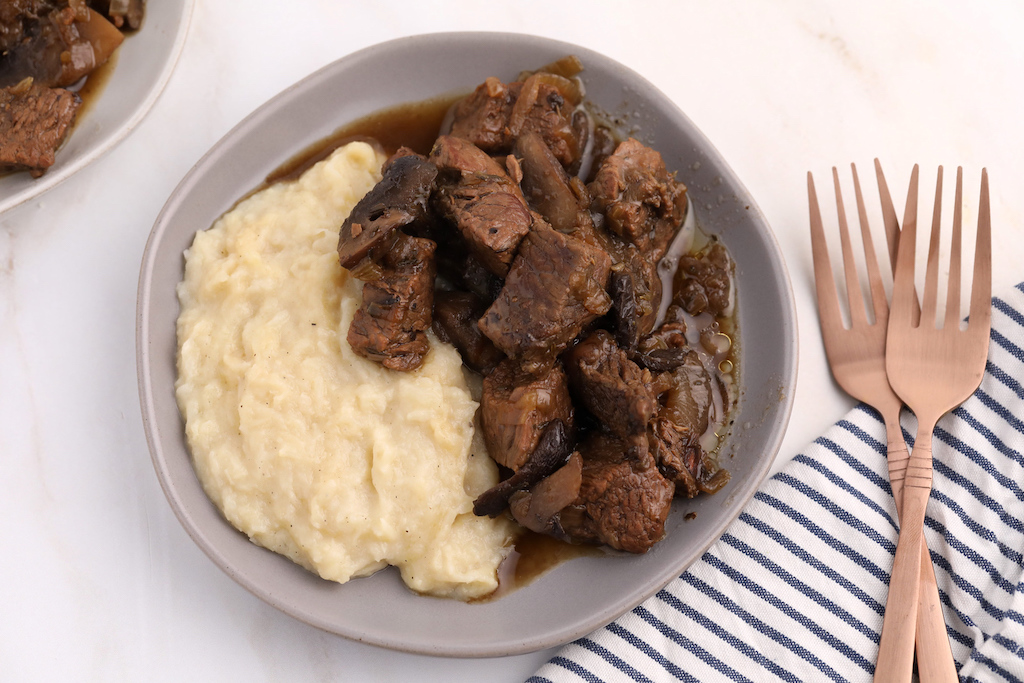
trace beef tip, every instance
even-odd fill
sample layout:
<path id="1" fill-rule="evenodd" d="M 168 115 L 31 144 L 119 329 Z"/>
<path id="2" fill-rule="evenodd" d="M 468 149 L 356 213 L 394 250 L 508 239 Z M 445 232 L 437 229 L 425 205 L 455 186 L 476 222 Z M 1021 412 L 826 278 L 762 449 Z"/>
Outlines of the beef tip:
<path id="1" fill-rule="evenodd" d="M 469 292 L 449 291 L 435 292 L 432 328 L 441 341 L 451 343 L 459 352 L 465 364 L 470 368 L 485 375 L 489 374 L 505 357 L 481 332 L 477 323 L 487 306 L 487 302 Z"/>
<path id="2" fill-rule="evenodd" d="M 410 154 L 392 159 L 385 169 L 382 179 L 356 205 L 341 227 L 338 248 L 341 266 L 351 269 L 356 268 L 365 258 L 376 262 L 382 258 L 380 252 L 387 251 L 396 229 L 425 219 L 428 214 L 428 202 L 437 174 L 436 167 L 419 155 Z"/>
<path id="3" fill-rule="evenodd" d="M 27 79 L 17 85 L 0 89 L 0 169 L 13 171 L 28 170 L 33 177 L 40 177 L 55 161 L 55 153 L 68 133 L 82 101 L 77 94 L 60 88 L 44 88 Z"/>
<path id="4" fill-rule="evenodd" d="M 555 230 L 571 234 L 580 225 L 591 222 L 589 206 L 582 206 L 579 198 L 571 187 L 569 176 L 539 134 L 529 131 L 522 134 L 516 142 L 514 153 L 521 161 L 523 173 L 522 190 L 530 207 L 540 213 Z"/>
<path id="5" fill-rule="evenodd" d="M 711 386 L 711 378 L 698 353 L 693 350 L 689 350 L 683 362 L 671 374 L 671 388 L 665 393 L 665 404 L 658 416 L 669 420 L 679 427 L 700 436 L 707 430 L 709 423 L 712 397 Z"/>
<path id="6" fill-rule="evenodd" d="M 532 230 L 525 240 L 498 297 L 479 322 L 481 330 L 506 354 L 521 361 L 531 371 L 549 363 L 564 350 L 588 323 L 605 314 L 612 304 L 606 290 L 610 273 L 610 258 L 607 253 L 580 240 L 548 228 Z"/>
<path id="7" fill-rule="evenodd" d="M 554 74 L 537 73 L 527 78 L 524 82 L 509 117 L 508 128 L 513 140 L 527 132 L 535 132 L 541 137 L 561 164 L 566 167 L 572 167 L 580 160 L 582 147 L 572 120 L 573 113 L 581 98 L 579 88 L 570 80 Z"/>
<path id="8" fill-rule="evenodd" d="M 573 408 L 565 374 L 560 364 L 555 364 L 544 373 L 533 375 L 523 372 L 516 361 L 504 360 L 483 381 L 480 413 L 484 439 L 490 456 L 499 464 L 514 471 L 520 468 L 537 446 L 542 430 L 553 421 L 560 421 L 570 428 L 574 426 Z"/>
<path id="9" fill-rule="evenodd" d="M 636 245 L 645 257 L 654 262 L 660 260 L 685 217 L 687 197 L 686 187 L 669 174 L 660 153 L 631 138 L 618 145 L 614 153 L 603 162 L 589 188 L 593 198 L 592 209 L 604 215 L 606 227 L 625 240 Z"/>
<path id="10" fill-rule="evenodd" d="M 491 272 L 502 278 L 506 275 L 522 239 L 530 230 L 532 218 L 518 185 L 511 180 L 501 165 L 471 143 L 451 136 L 440 136 L 436 142 L 430 157 L 440 170 L 436 200 L 440 214 L 454 223 L 466 241 L 470 249 Z"/>
<path id="11" fill-rule="evenodd" d="M 508 121 L 522 85 L 518 83 L 505 84 L 497 77 L 489 77 L 470 95 L 455 106 L 450 135 L 467 140 L 487 152 L 499 153 L 510 149 L 510 138 L 508 130 Z"/>
<path id="12" fill-rule="evenodd" d="M 572 392 L 579 402 L 614 434 L 623 438 L 632 437 L 646 432 L 649 421 L 658 413 L 659 404 L 647 385 L 651 380 L 651 372 L 643 370 L 628 358 L 626 352 L 619 348 L 606 330 L 597 330 L 566 353 L 563 359 Z"/>
<path id="13" fill-rule="evenodd" d="M 474 515 L 495 517 L 507 507 L 509 499 L 514 493 L 526 489 L 554 473 L 566 464 L 572 452 L 573 443 L 569 428 L 560 420 L 553 420 L 543 429 L 536 447 L 519 469 L 513 474 L 479 496 L 474 502 Z"/>
<path id="14" fill-rule="evenodd" d="M 663 476 L 675 485 L 675 495 L 692 498 L 699 493 L 698 478 L 702 477 L 702 464 L 705 457 L 699 441 L 699 435 L 679 427 L 670 420 L 658 417 L 652 422 L 648 436 L 650 452 Z"/>
<path id="15" fill-rule="evenodd" d="M 716 242 L 703 253 L 696 256 L 687 255 L 680 259 L 675 278 L 675 302 L 683 307 L 691 316 L 707 312 L 715 316 L 723 315 L 728 311 L 730 304 L 731 275 L 733 268 L 732 262 L 725 248 L 720 242 Z"/>
<path id="16" fill-rule="evenodd" d="M 534 485 L 527 491 L 518 491 L 512 495 L 509 501 L 509 507 L 515 520 L 524 527 L 537 533 L 547 534 L 562 538 L 564 534 L 557 514 L 578 497 L 582 479 L 582 458 L 578 452 L 573 452 L 566 464 L 549 476 Z"/>
<path id="17" fill-rule="evenodd" d="M 426 331 L 431 326 L 435 276 L 434 255 L 436 244 L 432 241 L 398 233 L 393 247 L 383 254 L 381 261 L 382 277 L 364 284 L 362 304 L 354 316 L 346 338 L 354 352 L 361 356 L 375 361 L 392 370 L 409 371 L 419 367 L 429 349 Z"/>
<path id="18" fill-rule="evenodd" d="M 571 80 L 553 73 L 539 72 L 531 75 L 523 82 L 503 83 L 498 78 L 490 77 L 469 96 L 454 107 L 450 135 L 469 141 L 488 154 L 499 155 L 511 152 L 517 138 L 523 133 L 532 132 L 539 134 L 563 166 L 571 167 L 580 161 L 582 146 L 579 132 L 573 125 L 573 113 L 581 98 L 579 87 Z"/>
<path id="19" fill-rule="evenodd" d="M 597 431 L 578 446 L 583 462 L 579 497 L 559 513 L 559 522 L 569 539 L 582 543 L 606 544 L 613 548 L 634 553 L 643 553 L 664 537 L 666 523 L 674 493 L 674 485 L 661 475 L 653 458 L 636 458 L 629 451 L 625 443 L 609 433 Z"/>

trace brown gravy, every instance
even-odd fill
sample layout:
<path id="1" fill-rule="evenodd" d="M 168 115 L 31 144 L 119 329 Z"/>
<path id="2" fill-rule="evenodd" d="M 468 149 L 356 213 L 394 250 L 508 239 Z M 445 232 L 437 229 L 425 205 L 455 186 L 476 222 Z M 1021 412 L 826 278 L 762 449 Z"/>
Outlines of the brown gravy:
<path id="1" fill-rule="evenodd" d="M 350 142 L 363 141 L 375 144 L 389 156 L 403 146 L 408 147 L 420 154 L 427 155 L 433 146 L 445 117 L 452 105 L 465 94 L 459 94 L 400 105 L 373 113 L 343 126 L 327 137 L 306 148 L 277 168 L 266 177 L 265 185 L 298 178 L 303 172 L 330 155 L 333 151 Z"/>
<path id="2" fill-rule="evenodd" d="M 72 86 L 68 89 L 75 91 L 83 101 L 72 126 L 72 131 L 68 133 L 68 139 L 78 124 L 95 106 L 110 80 L 119 59 L 120 50 L 116 50 L 106 62 L 86 76 L 80 85 Z"/>

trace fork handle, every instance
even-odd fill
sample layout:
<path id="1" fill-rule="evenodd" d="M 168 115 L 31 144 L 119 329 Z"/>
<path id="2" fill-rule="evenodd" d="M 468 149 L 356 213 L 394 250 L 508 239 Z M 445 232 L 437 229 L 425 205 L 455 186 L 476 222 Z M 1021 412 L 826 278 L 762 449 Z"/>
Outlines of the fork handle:
<path id="1" fill-rule="evenodd" d="M 925 540 L 922 535 L 921 550 L 922 555 L 919 582 L 919 601 L 917 615 L 916 647 L 919 678 L 922 683 L 960 683 L 952 654 L 931 558 Z M 910 456 L 899 422 L 897 414 L 886 420 L 888 449 L 888 462 L 890 482 L 898 514 L 902 509 L 904 483 Z"/>
<path id="2" fill-rule="evenodd" d="M 894 559 L 874 678 L 875 683 L 910 683 L 912 675 L 919 597 L 919 582 L 922 563 L 923 524 L 932 481 L 932 464 L 931 429 L 919 429 L 914 450 L 910 457 L 904 486 L 899 538 Z"/>

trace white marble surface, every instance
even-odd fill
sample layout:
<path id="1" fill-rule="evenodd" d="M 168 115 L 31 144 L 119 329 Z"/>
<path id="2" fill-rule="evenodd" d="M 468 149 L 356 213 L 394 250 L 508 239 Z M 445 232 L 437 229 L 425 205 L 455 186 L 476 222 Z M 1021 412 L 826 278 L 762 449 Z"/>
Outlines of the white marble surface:
<path id="1" fill-rule="evenodd" d="M 362 47 L 397 36 L 447 30 L 503 30 L 541 34 L 600 50 L 644 75 L 671 96 L 717 146 L 748 187 L 773 227 L 787 259 L 799 313 L 801 355 L 793 418 L 776 469 L 852 405 L 828 375 L 817 326 L 808 246 L 805 172 L 813 169 L 826 196 L 829 166 L 857 161 L 868 184 L 872 157 L 880 156 L 900 205 L 912 163 L 922 163 L 926 188 L 938 163 L 966 167 L 969 217 L 974 215 L 979 168 L 988 166 L 992 182 L 996 290 L 1024 279 L 1024 215 L 1021 115 L 1024 110 L 1024 7 L 1017 2 L 748 0 L 637 2 L 408 3 L 323 0 L 198 0 L 184 54 L 171 83 L 146 121 L 112 153 L 39 199 L 0 216 L 0 681 L 260 681 L 264 680 L 517 681 L 526 678 L 552 651 L 496 660 L 448 660 L 393 653 L 330 636 L 279 613 L 237 586 L 200 552 L 173 517 L 153 474 L 141 423 L 134 360 L 135 294 L 141 255 L 153 220 L 178 181 L 211 145 L 258 105 L 311 71 Z"/>

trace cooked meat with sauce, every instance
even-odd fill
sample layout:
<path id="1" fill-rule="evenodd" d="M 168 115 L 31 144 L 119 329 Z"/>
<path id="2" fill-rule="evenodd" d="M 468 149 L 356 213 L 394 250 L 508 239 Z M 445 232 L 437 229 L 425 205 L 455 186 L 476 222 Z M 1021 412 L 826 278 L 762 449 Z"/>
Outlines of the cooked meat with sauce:
<path id="1" fill-rule="evenodd" d="M 691 315 L 698 315 L 705 312 L 720 316 L 729 309 L 731 274 L 733 268 L 731 259 L 722 244 L 714 244 L 702 255 L 687 255 L 680 259 L 679 267 L 676 273 L 676 292 L 674 301 L 680 305 Z"/>
<path id="2" fill-rule="evenodd" d="M 686 188 L 669 174 L 662 158 L 658 152 L 631 138 L 619 144 L 614 153 L 603 162 L 589 188 L 593 199 L 592 208 L 604 215 L 606 225 L 611 232 L 633 244 L 652 262 L 660 260 L 686 215 Z"/>
<path id="3" fill-rule="evenodd" d="M 483 379 L 481 401 L 481 423 L 484 439 L 491 457 L 500 465 L 514 472 L 524 464 L 537 446 L 542 430 L 555 419 L 565 424 L 571 430 L 574 425 L 573 405 L 568 388 L 567 377 L 558 362 L 541 374 L 526 373 L 515 360 L 506 360 Z"/>
<path id="4" fill-rule="evenodd" d="M 499 164 L 472 143 L 450 136 L 441 136 L 431 152 L 430 159 L 438 167 L 439 175 L 435 198 L 439 213 L 456 226 L 471 250 L 483 265 L 496 275 L 503 277 L 507 274 L 520 243 L 530 230 L 532 218 L 519 187 Z"/>
<path id="5" fill-rule="evenodd" d="M 479 421 L 487 450 L 503 474 L 501 481 L 475 499 L 475 514 L 494 516 L 507 512 L 525 528 L 574 543 L 601 544 L 634 553 L 644 553 L 663 537 L 672 500 L 718 491 L 729 479 L 714 456 L 734 398 L 732 391 L 731 297 L 732 262 L 721 242 L 701 239 L 694 249 L 694 228 L 685 228 L 687 189 L 666 166 L 661 154 L 631 137 L 624 139 L 588 108 L 578 79 L 579 61 L 570 57 L 507 83 L 492 77 L 450 108 L 447 130 L 440 130 L 426 158 L 405 147 L 394 150 L 382 170 L 383 178 L 346 219 L 339 240 L 339 262 L 365 281 L 362 306 L 348 331 L 349 344 L 360 354 L 398 371 L 416 370 L 428 348 L 426 328 L 458 350 L 468 371 L 482 374 Z"/>
<path id="6" fill-rule="evenodd" d="M 77 94 L 62 88 L 46 88 L 32 83 L 30 79 L 26 79 L 22 84 L 0 89 L 0 170 L 27 170 L 36 178 L 54 163 L 56 150 L 63 141 L 74 120 L 81 102 Z"/>
<path id="7" fill-rule="evenodd" d="M 71 129 L 80 100 L 66 89 L 77 89 L 82 81 L 107 61 L 124 40 L 123 30 L 135 30 L 141 25 L 144 9 L 143 0 L 3 0 L 0 4 L 0 171 L 28 171 L 35 177 L 41 176 L 54 162 L 56 151 Z"/>
<path id="8" fill-rule="evenodd" d="M 564 362 L 575 399 L 617 436 L 627 438 L 645 433 L 648 424 L 658 411 L 658 403 L 649 386 L 651 379 L 650 371 L 642 369 L 627 356 L 607 331 L 599 329 L 566 353 Z"/>
<path id="9" fill-rule="evenodd" d="M 390 250 L 385 252 L 380 263 L 382 271 L 380 277 L 364 284 L 362 305 L 355 315 L 348 332 L 347 339 L 354 351 L 360 355 L 379 362 L 389 369 L 407 371 L 419 367 L 430 346 L 425 331 L 431 327 L 434 292 L 435 267 L 433 257 L 437 245 L 430 240 L 399 234 Z"/>
<path id="10" fill-rule="evenodd" d="M 487 311 L 479 323 L 481 330 L 504 352 L 531 369 L 547 365 L 566 349 L 586 325 L 606 313 L 612 304 L 606 290 L 610 269 L 610 259 L 606 253 L 570 236 L 564 235 L 550 228 L 542 227 L 530 232 L 526 238 L 497 299 Z"/>
<path id="11" fill-rule="evenodd" d="M 598 432 L 589 436 L 578 446 L 582 459 L 581 487 L 577 499 L 559 513 L 559 523 L 567 538 L 579 542 L 606 544 L 614 549 L 637 553 L 645 552 L 664 536 L 666 522 L 675 490 L 674 485 L 663 476 L 649 453 L 641 456 L 624 441 L 608 433 Z"/>

